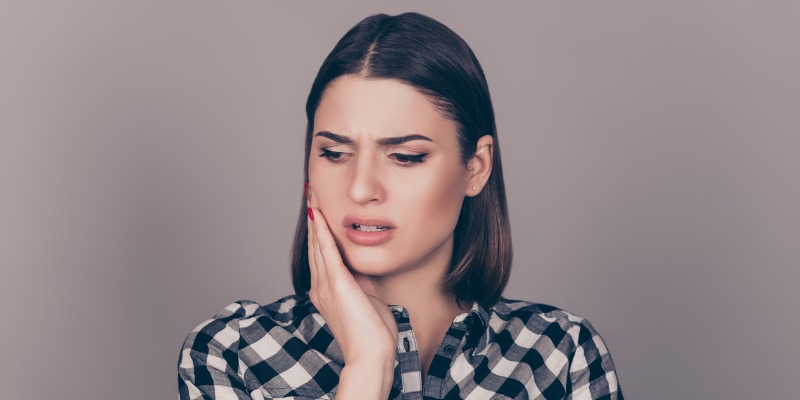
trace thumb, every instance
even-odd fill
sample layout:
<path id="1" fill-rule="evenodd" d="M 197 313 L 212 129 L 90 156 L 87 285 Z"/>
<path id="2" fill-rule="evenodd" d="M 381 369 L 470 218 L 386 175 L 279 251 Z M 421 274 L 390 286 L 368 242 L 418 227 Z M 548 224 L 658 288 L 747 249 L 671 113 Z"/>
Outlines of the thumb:
<path id="1" fill-rule="evenodd" d="M 388 305 L 380 299 L 376 297 L 372 296 L 368 296 L 372 303 L 374 308 L 375 308 L 388 329 L 392 335 L 395 343 L 397 343 L 399 336 L 397 324 L 394 316 Z"/>
<path id="2" fill-rule="evenodd" d="M 352 275 L 358 284 L 365 293 L 370 296 L 376 298 L 381 299 L 381 296 L 379 296 L 374 280 L 369 276 L 356 272 L 351 270 Z"/>

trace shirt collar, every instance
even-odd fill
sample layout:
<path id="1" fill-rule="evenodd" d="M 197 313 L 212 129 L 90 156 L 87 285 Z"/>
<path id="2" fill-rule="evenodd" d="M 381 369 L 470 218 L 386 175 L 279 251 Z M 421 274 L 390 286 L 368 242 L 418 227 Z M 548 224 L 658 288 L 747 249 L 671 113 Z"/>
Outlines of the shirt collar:
<path id="1" fill-rule="evenodd" d="M 473 301 L 472 307 L 468 313 L 457 316 L 456 318 L 468 319 L 465 317 L 471 317 L 469 322 L 465 322 L 469 329 L 478 332 L 486 332 L 490 318 L 490 311 L 493 307 L 488 310 L 476 301 Z M 396 319 L 406 320 L 406 323 L 409 319 L 408 313 L 404 306 L 389 304 L 391 310 Z M 306 298 L 311 313 L 315 313 L 319 312 L 313 304 Z"/>
<path id="2" fill-rule="evenodd" d="M 469 312 L 457 315 L 453 322 L 459 322 L 463 321 L 469 330 L 481 331 L 485 330 L 488 325 L 489 317 L 489 311 L 476 301 L 474 301 Z M 408 312 L 405 307 L 400 305 L 388 304 L 395 318 L 401 321 L 407 322 L 409 318 Z"/>
<path id="3" fill-rule="evenodd" d="M 469 322 L 464 321 L 468 335 L 472 356 L 481 351 L 488 345 L 490 329 L 488 329 L 491 312 L 494 308 L 494 305 L 488 309 L 474 300 L 469 313 L 457 315 L 456 319 L 461 318 L 465 320 L 470 317 Z M 389 307 L 398 323 L 409 323 L 408 311 L 403 306 L 390 304 Z M 311 312 L 319 312 L 313 304 L 308 300 L 308 305 L 310 308 Z"/>
<path id="4" fill-rule="evenodd" d="M 471 313 L 478 316 L 478 321 L 482 330 L 484 330 L 487 328 L 490 318 L 490 314 L 488 310 L 476 301 L 474 301 Z"/>

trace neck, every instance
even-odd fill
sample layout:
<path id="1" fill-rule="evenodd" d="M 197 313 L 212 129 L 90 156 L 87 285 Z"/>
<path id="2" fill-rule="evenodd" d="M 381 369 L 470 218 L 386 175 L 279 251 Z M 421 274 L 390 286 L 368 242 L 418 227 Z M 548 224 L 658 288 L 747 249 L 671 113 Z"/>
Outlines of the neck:
<path id="1" fill-rule="evenodd" d="M 422 371 L 423 383 L 435 352 L 455 317 L 460 314 L 469 312 L 472 304 L 457 304 L 454 295 L 442 291 L 442 285 L 447 275 L 452 256 L 453 236 L 442 246 L 416 265 L 401 269 L 395 273 L 387 275 L 369 276 L 355 274 L 357 281 L 366 280 L 362 286 L 371 294 L 379 298 L 386 304 L 403 306 L 407 310 L 419 353 L 419 358 Z"/>
<path id="2" fill-rule="evenodd" d="M 443 292 L 442 287 L 443 282 L 447 275 L 452 252 L 452 238 L 442 248 L 418 266 L 406 269 L 402 272 L 385 276 L 370 276 L 376 295 L 388 304 L 400 305 L 406 308 L 413 323 L 432 324 L 450 322 L 458 315 L 469 311 L 472 305 L 462 301 L 461 306 L 456 303 L 454 295 Z"/>
<path id="3" fill-rule="evenodd" d="M 409 274 L 407 276 L 397 277 L 388 282 L 383 280 L 376 285 L 380 298 L 388 304 L 404 306 L 414 322 L 431 322 L 443 320 L 451 321 L 457 315 L 468 311 L 472 304 L 466 304 L 462 301 L 460 308 L 457 304 L 453 295 L 442 293 L 441 288 L 442 279 L 432 280 L 427 277 L 419 277 Z"/>

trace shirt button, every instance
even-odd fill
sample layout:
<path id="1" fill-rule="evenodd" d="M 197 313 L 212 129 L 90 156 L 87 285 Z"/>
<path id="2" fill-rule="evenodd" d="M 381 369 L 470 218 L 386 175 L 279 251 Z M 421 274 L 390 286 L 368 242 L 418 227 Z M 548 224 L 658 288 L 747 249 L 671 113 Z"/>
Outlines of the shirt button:
<path id="1" fill-rule="evenodd" d="M 444 353 L 448 355 L 452 354 L 455 350 L 454 346 L 450 345 L 446 345 L 443 350 L 444 350 Z"/>

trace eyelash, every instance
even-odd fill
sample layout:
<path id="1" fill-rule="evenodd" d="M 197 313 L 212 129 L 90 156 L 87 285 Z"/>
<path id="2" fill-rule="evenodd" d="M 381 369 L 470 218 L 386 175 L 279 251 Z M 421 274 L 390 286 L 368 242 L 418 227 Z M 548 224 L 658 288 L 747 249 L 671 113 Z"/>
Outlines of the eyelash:
<path id="1" fill-rule="evenodd" d="M 428 155 L 428 153 L 424 153 L 416 155 L 405 154 L 399 153 L 393 153 L 389 156 L 394 156 L 399 161 L 401 166 L 412 166 L 415 164 L 420 164 L 424 162 L 424 158 Z M 323 157 L 327 159 L 331 162 L 336 163 L 343 162 L 338 158 L 345 153 L 331 151 L 327 149 L 320 149 L 324 152 L 318 156 Z"/>

